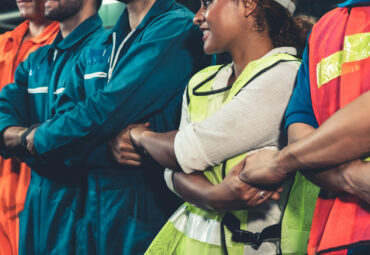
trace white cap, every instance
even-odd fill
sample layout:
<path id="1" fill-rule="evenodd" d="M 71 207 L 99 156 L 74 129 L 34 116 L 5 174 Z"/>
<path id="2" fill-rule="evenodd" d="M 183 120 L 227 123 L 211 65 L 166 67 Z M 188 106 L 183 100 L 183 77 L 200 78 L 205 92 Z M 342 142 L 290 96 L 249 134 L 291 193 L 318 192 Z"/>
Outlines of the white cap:
<path id="1" fill-rule="evenodd" d="M 287 9 L 288 9 L 288 10 L 292 15 L 294 12 L 296 7 L 294 3 L 290 0 L 275 0 L 276 2 L 280 4 Z"/>

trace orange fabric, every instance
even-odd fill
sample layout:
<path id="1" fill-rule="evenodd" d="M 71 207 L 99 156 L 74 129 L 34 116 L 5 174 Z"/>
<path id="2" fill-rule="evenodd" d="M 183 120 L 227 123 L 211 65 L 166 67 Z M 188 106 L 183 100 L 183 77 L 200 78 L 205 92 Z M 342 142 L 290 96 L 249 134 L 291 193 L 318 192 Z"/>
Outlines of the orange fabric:
<path id="1" fill-rule="evenodd" d="M 309 41 L 309 57 L 310 83 L 312 103 L 315 115 L 317 120 L 320 125 L 338 110 L 354 100 L 363 93 L 370 90 L 370 57 L 356 61 L 348 62 L 341 65 L 341 76 L 337 77 L 318 87 L 317 80 L 317 65 L 322 59 L 342 50 L 345 36 L 353 35 L 368 32 L 370 31 L 370 7 L 353 7 L 349 13 L 349 8 L 337 8 L 323 17 L 315 26 L 312 31 Z M 370 205 L 351 195 L 345 194 L 334 197 L 328 196 L 327 192 L 322 191 L 317 202 L 313 219 L 308 249 L 308 254 L 344 255 L 349 247 L 358 244 L 370 244 Z"/>
<path id="2" fill-rule="evenodd" d="M 19 222 L 19 214 L 23 209 L 27 191 L 30 180 L 30 170 L 26 164 L 22 163 L 15 159 L 4 159 L 0 156 L 0 255 L 14 255 L 18 254 Z M 42 46 L 49 44 L 53 41 L 59 30 L 59 26 L 57 22 L 52 23 L 44 29 L 42 33 L 38 36 L 22 43 L 22 40 L 28 30 L 29 22 L 25 21 L 15 29 L 0 36 L 0 89 L 10 83 L 14 82 L 14 75 L 17 65 L 27 58 L 30 53 Z"/>

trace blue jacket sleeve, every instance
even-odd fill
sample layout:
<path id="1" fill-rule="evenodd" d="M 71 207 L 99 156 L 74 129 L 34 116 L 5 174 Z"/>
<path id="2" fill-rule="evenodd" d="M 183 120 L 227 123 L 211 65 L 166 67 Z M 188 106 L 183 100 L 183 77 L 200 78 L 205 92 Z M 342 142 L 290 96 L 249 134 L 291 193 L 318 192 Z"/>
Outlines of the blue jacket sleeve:
<path id="1" fill-rule="evenodd" d="M 289 126 L 294 123 L 304 123 L 316 128 L 318 127 L 318 125 L 313 111 L 310 90 L 309 70 L 308 45 L 304 51 L 302 63 L 298 72 L 297 77 L 297 81 L 296 86 L 293 92 L 292 96 L 288 105 L 285 117 L 285 130 L 287 130 Z"/>
<path id="2" fill-rule="evenodd" d="M 46 122 L 37 129 L 34 142 L 36 150 L 40 156 L 49 156 L 67 158 L 71 156 L 76 157 L 76 153 L 83 154 L 90 147 L 106 141 L 112 137 L 129 124 L 152 115 L 159 111 L 175 96 L 182 92 L 187 82 L 195 71 L 204 66 L 205 58 L 202 50 L 199 32 L 188 20 L 180 17 L 162 21 L 154 25 L 148 33 L 144 34 L 141 42 L 131 46 L 121 58 L 114 71 L 111 79 L 104 89 L 98 91 L 77 104 L 73 109 Z"/>
<path id="3" fill-rule="evenodd" d="M 29 121 L 28 118 L 27 99 L 28 93 L 28 89 L 29 61 L 27 60 L 20 64 L 16 70 L 15 77 L 15 82 L 6 86 L 1 90 L 0 97 L 0 132 L 3 132 L 7 127 L 14 126 L 27 126 Z"/>
<path id="4" fill-rule="evenodd" d="M 0 134 L 7 128 L 11 126 L 23 126 L 25 127 L 29 125 L 28 110 L 27 106 L 28 86 L 29 65 L 29 61 L 27 60 L 20 64 L 16 70 L 15 77 L 15 82 L 6 86 L 1 90 L 0 97 Z M 0 150 L 0 154 L 4 157 L 10 157 L 9 153 L 3 146 Z"/>

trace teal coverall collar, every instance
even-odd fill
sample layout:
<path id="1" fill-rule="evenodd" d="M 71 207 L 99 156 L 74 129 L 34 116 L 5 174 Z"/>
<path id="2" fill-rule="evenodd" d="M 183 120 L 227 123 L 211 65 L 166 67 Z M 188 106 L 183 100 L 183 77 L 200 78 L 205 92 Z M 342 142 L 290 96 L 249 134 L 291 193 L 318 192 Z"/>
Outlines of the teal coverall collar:
<path id="1" fill-rule="evenodd" d="M 57 48 L 62 50 L 66 50 L 72 47 L 76 44 L 82 41 L 88 36 L 95 31 L 101 27 L 102 23 L 102 21 L 98 14 L 96 13 L 84 21 L 70 33 L 67 37 L 63 39 L 63 38 L 60 31 L 53 43 L 51 48 Z"/>
<path id="2" fill-rule="evenodd" d="M 153 5 L 149 11 L 145 16 L 139 25 L 135 30 L 138 31 L 142 30 L 153 18 L 154 17 L 166 11 L 171 7 L 175 0 L 156 0 L 156 1 Z M 118 21 L 117 21 L 105 43 L 110 43 L 112 40 L 112 36 L 113 32 L 116 32 L 120 34 L 124 34 L 125 35 L 129 33 L 131 29 L 130 28 L 127 9 L 125 9 Z"/>

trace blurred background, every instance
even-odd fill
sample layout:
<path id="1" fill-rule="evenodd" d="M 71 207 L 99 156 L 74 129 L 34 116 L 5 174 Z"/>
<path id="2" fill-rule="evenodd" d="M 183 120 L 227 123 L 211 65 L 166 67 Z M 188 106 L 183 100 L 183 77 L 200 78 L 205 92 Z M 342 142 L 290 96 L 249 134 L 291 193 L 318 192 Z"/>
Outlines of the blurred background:
<path id="1" fill-rule="evenodd" d="M 1 0 L 0 13 L 0 34 L 8 30 L 12 30 L 16 26 L 22 22 L 22 19 L 20 18 L 16 4 L 16 0 Z M 308 14 L 314 16 L 318 18 L 328 11 L 335 7 L 337 3 L 344 2 L 344 0 L 299 0 L 296 13 L 303 13 Z M 103 4 L 99 12 L 102 18 L 105 27 L 111 27 L 115 22 L 118 18 L 124 8 L 124 4 L 118 2 L 114 0 L 103 0 Z M 200 5 L 200 0 L 176 0 L 180 3 L 186 6 L 194 12 L 197 11 Z"/>

